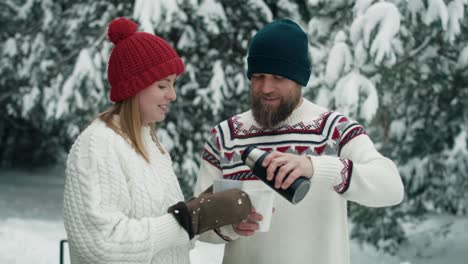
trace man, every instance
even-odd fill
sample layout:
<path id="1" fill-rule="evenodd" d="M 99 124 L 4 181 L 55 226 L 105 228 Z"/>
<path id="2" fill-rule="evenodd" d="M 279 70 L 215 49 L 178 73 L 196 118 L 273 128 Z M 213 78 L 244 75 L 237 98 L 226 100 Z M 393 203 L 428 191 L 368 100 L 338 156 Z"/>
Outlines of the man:
<path id="1" fill-rule="evenodd" d="M 258 222 L 262 217 L 253 210 L 246 221 L 238 225 L 226 226 L 202 235 L 201 240 L 214 243 L 227 241 L 223 263 L 292 264 L 310 263 L 325 264 L 343 264 L 350 263 L 347 209 L 347 200 L 371 207 L 398 205 L 403 199 L 403 185 L 397 169 L 393 162 L 378 152 L 362 126 L 347 117 L 316 105 L 301 96 L 301 87 L 307 84 L 311 72 L 307 36 L 299 26 L 290 20 L 283 19 L 268 24 L 255 35 L 249 46 L 247 75 L 251 82 L 251 110 L 234 116 L 222 122 L 213 128 L 205 145 L 199 176 L 195 189 L 196 194 L 210 186 L 215 179 L 225 178 L 244 181 L 244 188 L 268 188 L 264 183 L 258 180 L 242 162 L 241 155 L 247 146 L 253 145 L 272 152 L 262 164 L 267 168 L 268 178 L 275 181 L 275 188 L 286 188 L 300 175 L 311 179 L 311 188 L 304 199 L 295 206 L 276 194 L 271 226 L 269 232 L 256 233 Z M 278 167 L 278 175 L 273 176 Z"/>

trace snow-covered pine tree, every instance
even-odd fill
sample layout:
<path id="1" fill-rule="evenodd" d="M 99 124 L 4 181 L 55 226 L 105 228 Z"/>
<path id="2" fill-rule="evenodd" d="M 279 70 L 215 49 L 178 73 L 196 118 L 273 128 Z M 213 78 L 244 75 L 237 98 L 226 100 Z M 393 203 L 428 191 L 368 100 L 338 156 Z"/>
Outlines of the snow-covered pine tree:
<path id="1" fill-rule="evenodd" d="M 109 19 L 129 10 L 129 4 L 120 4 L 113 1 L 50 1 L 27 0 L 2 2 L 1 15 L 1 45 L 3 55 L 0 59 L 0 80 L 2 121 L 0 125 L 0 138 L 1 146 L 0 155 L 3 165 L 45 165 L 51 162 L 63 161 L 63 155 L 79 132 L 103 106 L 107 94 L 104 82 L 105 64 L 109 48 L 102 48 L 105 34 L 105 26 Z"/>
<path id="2" fill-rule="evenodd" d="M 468 43 L 468 2 L 463 0 L 444 1 L 440 0 L 390 1 L 359 0 L 353 1 L 309 0 L 307 4 L 312 15 L 308 25 L 312 48 L 312 57 L 314 62 L 313 79 L 309 85 L 308 93 L 320 103 L 350 115 L 367 126 L 367 130 L 381 152 L 397 162 L 406 187 L 406 198 L 402 206 L 379 209 L 369 209 L 352 204 L 350 211 L 353 227 L 352 236 L 393 252 L 406 237 L 400 225 L 407 220 L 412 221 L 428 212 L 446 212 L 454 214 L 466 214 L 468 203 L 465 193 L 468 155 L 467 142 L 467 95 L 468 77 L 465 48 Z"/>

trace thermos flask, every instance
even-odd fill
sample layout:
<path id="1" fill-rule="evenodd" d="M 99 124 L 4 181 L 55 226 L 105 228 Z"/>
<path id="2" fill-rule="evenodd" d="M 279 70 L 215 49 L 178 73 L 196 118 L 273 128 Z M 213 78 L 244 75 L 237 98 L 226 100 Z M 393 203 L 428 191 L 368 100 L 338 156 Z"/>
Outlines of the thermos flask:
<path id="1" fill-rule="evenodd" d="M 241 157 L 243 161 L 252 171 L 254 175 L 265 183 L 279 194 L 289 201 L 293 204 L 297 204 L 305 197 L 308 192 L 310 188 L 310 180 L 303 176 L 299 177 L 291 184 L 289 188 L 285 189 L 276 189 L 274 186 L 275 181 L 274 179 L 271 181 L 267 180 L 267 173 L 266 169 L 262 165 L 263 160 L 267 157 L 270 153 L 257 148 L 253 146 L 250 146 L 246 148 Z M 278 172 L 279 167 L 275 173 L 275 177 Z"/>

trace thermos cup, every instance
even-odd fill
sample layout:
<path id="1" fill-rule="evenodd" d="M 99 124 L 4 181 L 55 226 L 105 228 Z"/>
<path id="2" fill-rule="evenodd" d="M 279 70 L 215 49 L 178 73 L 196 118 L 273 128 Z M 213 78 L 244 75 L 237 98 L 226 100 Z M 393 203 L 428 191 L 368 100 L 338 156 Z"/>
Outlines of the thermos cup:
<path id="1" fill-rule="evenodd" d="M 262 165 L 263 160 L 267 157 L 270 153 L 257 148 L 253 146 L 248 146 L 245 150 L 242 155 L 242 159 L 245 164 L 251 169 L 254 175 L 265 183 L 279 194 L 289 201 L 293 204 L 297 204 L 305 197 L 308 192 L 310 188 L 310 180 L 303 176 L 299 177 L 293 182 L 289 188 L 285 189 L 276 189 L 274 186 L 275 181 L 274 179 L 271 181 L 267 180 L 267 174 L 266 169 Z M 278 168 L 274 175 L 276 176 L 279 168 Z"/>

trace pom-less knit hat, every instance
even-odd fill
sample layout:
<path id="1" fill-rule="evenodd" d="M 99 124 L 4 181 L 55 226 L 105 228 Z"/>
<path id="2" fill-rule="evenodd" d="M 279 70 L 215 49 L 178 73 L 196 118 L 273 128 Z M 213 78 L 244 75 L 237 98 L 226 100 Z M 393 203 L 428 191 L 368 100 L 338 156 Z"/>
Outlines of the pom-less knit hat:
<path id="1" fill-rule="evenodd" d="M 110 85 L 110 100 L 114 102 L 118 102 L 134 96 L 140 91 L 148 87 L 157 81 L 172 74 L 181 74 L 184 70 L 184 64 L 176 52 L 166 41 L 159 37 L 149 33 L 143 32 L 137 32 L 138 24 L 124 17 L 120 17 L 111 21 L 109 25 L 107 34 L 110 40 L 115 45 L 112 50 L 109 58 L 107 74 Z"/>
<path id="2" fill-rule="evenodd" d="M 266 25 L 254 36 L 250 44 L 248 52 L 248 65 L 247 76 L 250 80 L 253 73 L 264 73 L 278 75 L 294 81 L 302 86 L 307 85 L 311 72 L 311 64 L 308 52 L 308 41 L 306 33 L 295 23 L 288 19 L 278 20 Z"/>

